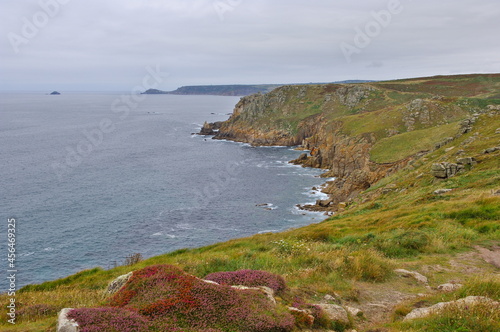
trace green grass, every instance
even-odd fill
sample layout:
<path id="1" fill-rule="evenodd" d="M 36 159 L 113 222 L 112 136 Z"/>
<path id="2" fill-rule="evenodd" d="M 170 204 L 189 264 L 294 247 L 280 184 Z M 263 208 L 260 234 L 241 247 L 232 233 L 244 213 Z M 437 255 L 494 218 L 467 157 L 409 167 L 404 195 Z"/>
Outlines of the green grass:
<path id="1" fill-rule="evenodd" d="M 500 300 L 498 279 L 488 278 L 496 271 L 485 263 L 475 262 L 473 273 L 452 270 L 449 261 L 459 255 L 471 251 L 472 245 L 500 244 L 500 196 L 491 195 L 491 189 L 500 189 L 500 153 L 483 154 L 484 149 L 498 144 L 500 136 L 495 133 L 500 124 L 497 118 L 482 115 L 476 124 L 473 131 L 416 161 L 411 165 L 382 180 L 353 200 L 345 211 L 320 223 L 280 233 L 261 234 L 195 249 L 184 249 L 147 259 L 132 266 L 122 266 L 109 270 L 98 268 L 84 271 L 62 279 L 24 287 L 18 292 L 19 310 L 24 313 L 15 328 L 0 321 L 0 331 L 42 331 L 55 329 L 55 312 L 65 307 L 91 307 L 100 305 L 103 301 L 102 292 L 110 281 L 120 275 L 154 264 L 173 264 L 198 277 L 203 277 L 210 273 L 246 269 L 263 270 L 282 275 L 290 288 L 288 297 L 299 296 L 311 301 L 317 301 L 327 294 L 337 293 L 346 301 L 361 301 L 356 290 L 360 287 L 385 286 L 390 289 L 399 287 L 401 282 L 391 271 L 397 267 L 419 270 L 426 266 L 440 265 L 444 267 L 443 272 L 427 272 L 432 284 L 458 279 L 466 281 L 464 287 L 457 292 L 426 298 L 429 304 L 456 299 L 471 295 L 487 296 Z M 273 112 L 268 119 L 292 128 L 302 120 L 320 113 L 325 116 L 327 129 L 334 121 L 344 121 L 343 130 L 351 134 L 378 133 L 384 135 L 384 125 L 399 126 L 398 111 L 391 107 L 379 111 L 368 108 L 355 115 L 347 115 L 352 111 L 331 101 L 320 107 L 314 98 L 324 98 L 324 93 L 335 94 L 335 87 L 312 86 L 303 105 L 297 103 L 296 97 L 285 99 L 285 112 Z M 418 130 L 380 139 L 372 151 L 372 159 L 378 163 L 402 159 L 419 150 L 425 150 L 444 137 L 453 136 L 458 126 L 453 123 L 435 128 Z M 444 331 L 465 330 L 479 325 L 485 331 L 493 331 L 489 312 L 481 308 L 457 319 L 455 312 L 410 323 L 394 322 L 388 325 L 391 331 Z M 459 148 L 464 156 L 474 156 L 479 163 L 465 172 L 446 180 L 435 180 L 429 172 L 432 163 L 446 161 L 455 162 Z M 385 83 L 377 83 L 379 97 L 389 103 L 405 103 L 423 92 L 390 91 Z M 398 82 L 415 90 L 428 79 Z M 403 291 L 426 292 L 425 288 L 404 285 Z M 450 187 L 453 191 L 443 195 L 434 195 L 433 190 Z M 466 145 L 462 143 L 479 131 L 479 138 Z M 381 192 L 389 183 L 395 187 L 393 191 Z M 397 310 L 402 313 L 411 308 L 411 303 Z M 481 95 L 489 95 L 489 90 L 480 88 Z M 0 294 L 0 302 L 4 303 L 8 297 Z M 5 308 L 1 308 L 0 314 L 5 316 Z M 484 84 L 475 79 L 474 84 Z M 449 152 L 444 149 L 455 146 Z"/>
<path id="2" fill-rule="evenodd" d="M 372 161 L 379 163 L 386 163 L 393 162 L 404 159 L 418 152 L 432 150 L 437 142 L 441 142 L 448 137 L 453 137 L 458 131 L 458 123 L 452 123 L 450 124 L 408 132 L 382 139 L 374 145 L 370 153 Z"/>

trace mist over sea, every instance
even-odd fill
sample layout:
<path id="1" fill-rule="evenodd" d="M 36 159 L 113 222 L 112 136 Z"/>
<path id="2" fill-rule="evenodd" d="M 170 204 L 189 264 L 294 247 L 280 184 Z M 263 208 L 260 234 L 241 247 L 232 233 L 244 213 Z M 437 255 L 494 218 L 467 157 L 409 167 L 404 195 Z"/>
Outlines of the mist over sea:
<path id="1" fill-rule="evenodd" d="M 2 269 L 7 270 L 7 218 L 16 218 L 16 250 L 17 286 L 59 278 L 93 267 L 109 268 L 122 262 L 126 256 L 140 252 L 145 258 L 182 248 L 200 246 L 266 231 L 278 231 L 322 221 L 325 217 L 319 214 L 302 212 L 295 208 L 295 204 L 315 201 L 317 195 L 309 190 L 325 181 L 319 178 L 320 170 L 307 169 L 287 164 L 300 153 L 286 147 L 255 147 L 191 134 L 198 131 L 205 120 L 212 122 L 227 119 L 239 97 L 147 95 L 139 102 L 125 106 L 121 93 L 64 93 L 58 97 L 40 93 L 1 93 L 0 98 L 0 149 L 1 171 L 0 175 L 3 253 L 1 257 Z M 7 280 L 1 279 L 1 289 L 6 290 Z"/>

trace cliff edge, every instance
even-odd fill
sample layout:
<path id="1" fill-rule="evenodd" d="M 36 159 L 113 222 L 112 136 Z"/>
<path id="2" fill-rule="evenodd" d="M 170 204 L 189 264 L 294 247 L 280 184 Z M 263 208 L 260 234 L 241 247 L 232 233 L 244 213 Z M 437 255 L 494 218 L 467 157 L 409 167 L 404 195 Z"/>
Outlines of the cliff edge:
<path id="1" fill-rule="evenodd" d="M 324 192 L 330 194 L 330 198 L 307 208 L 317 210 L 334 211 L 348 204 L 355 197 L 378 181 L 405 166 L 410 162 L 451 141 L 467 131 L 467 119 L 488 110 L 490 104 L 494 107 L 500 103 L 500 74 L 443 76 L 361 84 L 332 84 L 283 86 L 265 94 L 255 94 L 241 98 L 229 119 L 220 125 L 220 130 L 213 138 L 245 142 L 257 146 L 283 145 L 288 146 L 297 146 L 308 151 L 293 163 L 325 169 L 324 177 L 336 177 L 325 187 Z"/>

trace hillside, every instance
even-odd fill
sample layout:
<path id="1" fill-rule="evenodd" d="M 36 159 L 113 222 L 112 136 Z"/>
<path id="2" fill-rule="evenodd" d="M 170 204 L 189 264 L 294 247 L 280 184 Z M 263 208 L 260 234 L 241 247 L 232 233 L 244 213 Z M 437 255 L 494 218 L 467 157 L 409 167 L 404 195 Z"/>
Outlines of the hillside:
<path id="1" fill-rule="evenodd" d="M 245 85 L 239 85 L 209 85 L 187 86 L 183 86 L 171 91 L 164 91 L 156 89 L 149 89 L 142 94 L 162 94 L 185 95 L 209 95 L 232 96 L 245 96 L 260 93 L 267 93 L 276 88 L 283 86 L 285 84 L 267 84 Z M 368 81 L 362 80 L 349 80 L 347 81 L 334 82 L 331 84 L 350 83 L 362 83 Z M 304 85 L 302 84 L 292 84 L 295 85 Z"/>
<path id="2" fill-rule="evenodd" d="M 317 203 L 312 209 L 336 211 L 339 203 L 346 204 L 360 192 L 367 189 L 373 184 L 403 167 L 415 156 L 426 153 L 462 134 L 467 126 L 461 122 L 475 114 L 487 111 L 487 105 L 500 105 L 500 74 L 439 77 L 348 85 L 330 84 L 280 87 L 265 95 L 252 95 L 241 99 L 229 120 L 223 123 L 215 138 L 246 142 L 256 145 L 298 145 L 310 151 L 309 155 L 304 155 L 295 162 L 303 165 L 328 169 L 324 177 L 337 177 L 324 191 L 331 194 L 331 200 Z"/>
<path id="3" fill-rule="evenodd" d="M 56 326 L 56 315 L 62 308 L 103 307 L 112 305 L 127 318 L 146 325 L 148 316 L 157 324 L 159 319 L 168 319 L 171 328 L 152 326 L 150 331 L 350 331 L 492 331 L 500 330 L 500 95 L 500 74 L 439 77 L 349 85 L 284 86 L 264 95 L 255 95 L 242 98 L 230 119 L 223 123 L 216 137 L 248 142 L 257 145 L 300 145 L 309 152 L 295 162 L 310 166 L 325 168 L 326 176 L 338 178 L 325 189 L 334 194 L 329 202 L 319 202 L 317 208 L 338 212 L 323 222 L 281 233 L 266 233 L 195 249 L 184 249 L 106 270 L 95 268 L 58 280 L 27 286 L 17 292 L 18 323 L 14 327 L 2 320 L 1 331 L 53 331 Z M 233 289 L 216 287 L 210 282 L 203 284 L 196 277 L 220 281 L 209 274 L 244 269 L 268 271 L 274 275 L 250 273 L 254 278 L 261 278 L 264 285 L 276 288 L 274 307 L 269 307 L 263 294 L 251 293 L 257 298 L 253 302 L 246 298 L 231 305 L 220 300 L 226 296 L 238 296 Z M 111 280 L 135 270 L 132 278 L 111 300 L 104 293 Z M 483 296 L 440 306 L 441 310 L 415 319 L 403 318 L 438 303 L 463 299 L 469 296 Z M 162 273 L 168 273 L 162 280 L 170 280 L 169 297 L 147 302 L 161 291 L 154 282 Z M 213 308 L 189 323 L 181 319 L 186 316 L 194 318 L 196 301 L 206 301 L 203 308 Z M 209 328 L 199 329 L 202 320 L 216 322 Z M 216 324 L 229 316 L 232 327 Z M 345 313 L 345 318 L 332 318 L 334 310 Z M 290 323 L 289 306 L 297 308 Z M 157 264 L 173 264 L 185 272 Z M 8 296 L 0 295 L 1 303 L 7 303 Z M 255 327 L 245 329 L 238 321 Z M 282 276 L 286 286 L 275 275 Z M 240 308 L 224 316 L 232 308 Z M 200 299 L 200 294 L 212 294 Z M 177 330 L 171 326 L 185 326 Z"/>
<path id="4" fill-rule="evenodd" d="M 282 85 L 267 84 L 269 85 L 263 84 L 265 85 L 211 85 L 189 86 L 184 86 L 180 87 L 175 90 L 171 91 L 163 91 L 155 89 L 149 89 L 142 94 L 163 94 L 186 95 L 210 95 L 233 96 L 244 96 L 257 93 L 266 93 L 277 87 Z"/>

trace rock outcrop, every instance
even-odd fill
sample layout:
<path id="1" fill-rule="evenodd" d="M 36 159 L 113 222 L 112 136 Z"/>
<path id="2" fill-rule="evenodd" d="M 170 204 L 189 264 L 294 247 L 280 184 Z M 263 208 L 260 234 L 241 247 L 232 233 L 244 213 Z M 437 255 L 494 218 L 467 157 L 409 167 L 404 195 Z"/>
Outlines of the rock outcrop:
<path id="1" fill-rule="evenodd" d="M 220 121 L 212 123 L 205 122 L 202 128 L 198 134 L 201 135 L 216 135 L 218 132 L 222 123 L 223 122 Z"/>
<path id="2" fill-rule="evenodd" d="M 444 162 L 440 163 L 434 163 L 431 168 L 431 174 L 435 177 L 440 179 L 444 179 L 449 178 L 454 176 L 458 173 L 464 169 L 463 165 L 457 164 L 455 163 Z"/>
<path id="3" fill-rule="evenodd" d="M 439 314 L 441 311 L 451 307 L 455 307 L 460 310 L 468 310 L 468 307 L 482 304 L 492 308 L 496 308 L 500 309 L 500 303 L 493 300 L 489 298 L 481 296 L 468 296 L 468 297 L 455 301 L 445 302 L 441 302 L 434 305 L 430 307 L 413 309 L 404 319 L 406 321 L 426 317 L 433 314 Z"/>
<path id="4" fill-rule="evenodd" d="M 79 325 L 72 319 L 68 319 L 67 314 L 72 310 L 74 309 L 71 308 L 63 308 L 59 313 L 58 317 L 57 332 L 78 332 L 79 330 Z"/>
<path id="5" fill-rule="evenodd" d="M 323 168 L 328 171 L 323 175 L 336 178 L 322 190 L 331 197 L 306 208 L 324 211 L 334 211 L 339 209 L 338 203 L 344 202 L 348 205 L 360 193 L 371 187 L 374 183 L 406 166 L 410 161 L 447 144 L 463 134 L 471 131 L 479 116 L 477 108 L 462 103 L 452 97 L 435 95 L 422 98 L 418 90 L 418 84 L 405 86 L 381 83 L 361 84 L 333 84 L 298 86 L 283 86 L 265 94 L 255 94 L 241 98 L 229 119 L 222 123 L 214 138 L 245 142 L 255 146 L 298 146 L 309 151 L 292 162 L 307 167 Z M 388 163 L 376 162 L 372 154 L 378 143 L 387 138 L 394 138 L 409 132 L 417 132 L 431 128 L 437 129 L 425 132 L 428 141 L 429 133 L 434 139 L 423 148 L 407 149 L 398 155 L 399 160 L 388 159 Z M 459 162 L 435 164 L 432 171 L 437 178 L 447 178 L 462 170 L 467 165 Z M 415 139 L 408 146 L 420 146 L 421 136 L 406 135 L 402 140 Z M 203 132 L 211 132 L 207 124 Z"/>
<path id="6" fill-rule="evenodd" d="M 394 272 L 401 276 L 406 277 L 410 277 L 423 284 L 427 284 L 428 282 L 428 278 L 423 275 L 415 271 L 411 271 L 403 269 L 398 269 L 394 270 Z"/>
<path id="7" fill-rule="evenodd" d="M 337 322 L 345 325 L 349 325 L 350 323 L 348 313 L 346 309 L 345 309 L 341 306 L 333 304 L 316 304 L 316 306 L 320 307 L 326 315 L 331 321 Z"/>
<path id="8" fill-rule="evenodd" d="M 122 275 L 118 277 L 114 280 L 110 282 L 105 292 L 105 296 L 109 296 L 114 294 L 120 290 L 127 282 L 132 276 L 133 272 L 129 272 L 128 274 Z"/>

